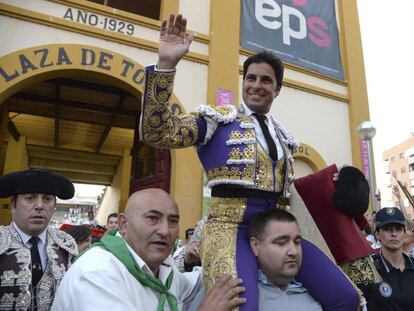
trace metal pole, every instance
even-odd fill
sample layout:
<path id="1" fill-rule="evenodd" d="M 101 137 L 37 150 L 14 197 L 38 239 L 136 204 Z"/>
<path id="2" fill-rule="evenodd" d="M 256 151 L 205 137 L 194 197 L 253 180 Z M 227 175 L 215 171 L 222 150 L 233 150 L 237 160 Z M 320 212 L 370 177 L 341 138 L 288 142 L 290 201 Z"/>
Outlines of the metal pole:
<path id="1" fill-rule="evenodd" d="M 372 139 L 368 139 L 366 140 L 368 152 L 369 175 L 371 202 L 372 212 L 377 212 L 375 191 L 374 171 L 372 147 Z"/>

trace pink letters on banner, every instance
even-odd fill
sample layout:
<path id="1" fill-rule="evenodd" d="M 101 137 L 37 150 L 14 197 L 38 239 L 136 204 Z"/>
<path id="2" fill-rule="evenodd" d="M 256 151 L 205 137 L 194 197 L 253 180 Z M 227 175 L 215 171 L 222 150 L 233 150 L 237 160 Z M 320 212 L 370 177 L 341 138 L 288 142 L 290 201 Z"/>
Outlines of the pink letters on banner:
<path id="1" fill-rule="evenodd" d="M 370 176 L 369 166 L 369 162 L 368 147 L 367 141 L 360 139 L 361 158 L 362 162 L 362 172 L 363 172 L 366 179 L 369 180 Z"/>

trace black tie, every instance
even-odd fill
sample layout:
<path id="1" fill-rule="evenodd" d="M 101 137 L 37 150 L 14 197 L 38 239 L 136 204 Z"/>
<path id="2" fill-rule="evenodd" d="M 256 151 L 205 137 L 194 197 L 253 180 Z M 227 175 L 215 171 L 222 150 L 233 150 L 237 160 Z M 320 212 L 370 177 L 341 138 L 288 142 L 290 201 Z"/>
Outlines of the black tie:
<path id="1" fill-rule="evenodd" d="M 258 121 L 263 133 L 265 139 L 269 149 L 269 154 L 273 161 L 277 161 L 278 160 L 277 149 L 274 141 L 265 122 L 266 116 L 255 113 L 255 116 Z"/>
<path id="2" fill-rule="evenodd" d="M 38 247 L 39 237 L 33 237 L 29 240 L 32 244 L 32 246 L 30 250 L 31 255 L 32 267 L 32 287 L 36 287 L 41 278 L 43 274 L 42 266 L 40 256 L 38 249 Z"/>

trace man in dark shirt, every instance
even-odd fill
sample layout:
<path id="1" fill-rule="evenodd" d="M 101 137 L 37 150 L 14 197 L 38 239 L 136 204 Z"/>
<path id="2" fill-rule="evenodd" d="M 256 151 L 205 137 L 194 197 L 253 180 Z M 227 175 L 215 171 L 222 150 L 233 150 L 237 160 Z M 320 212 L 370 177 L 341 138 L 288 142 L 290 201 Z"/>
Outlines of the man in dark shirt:
<path id="1" fill-rule="evenodd" d="M 375 265 L 382 279 L 381 283 L 361 287 L 367 301 L 367 307 L 369 311 L 379 310 L 384 311 L 390 310 L 397 311 L 402 311 L 413 310 L 414 306 L 414 266 L 412 260 L 403 251 L 403 241 L 406 234 L 406 221 L 401 211 L 397 208 L 382 208 L 376 215 L 376 227 L 375 234 L 377 239 L 381 244 L 381 252 L 372 256 Z"/>

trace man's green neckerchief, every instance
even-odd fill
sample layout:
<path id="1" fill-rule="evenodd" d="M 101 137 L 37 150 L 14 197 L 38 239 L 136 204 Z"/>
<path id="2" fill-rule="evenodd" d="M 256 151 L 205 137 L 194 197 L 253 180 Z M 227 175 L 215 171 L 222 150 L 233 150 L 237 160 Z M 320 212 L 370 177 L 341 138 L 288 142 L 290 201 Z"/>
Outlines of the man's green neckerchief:
<path id="1" fill-rule="evenodd" d="M 96 247 L 100 247 L 111 253 L 121 261 L 132 275 L 143 285 L 152 289 L 160 294 L 159 303 L 156 311 L 163 311 L 164 309 L 165 301 L 167 300 L 169 307 L 171 311 L 178 311 L 177 298 L 169 292 L 173 278 L 173 271 L 170 272 L 165 285 L 158 279 L 142 271 L 135 261 L 132 255 L 127 248 L 125 240 L 120 237 L 116 236 L 118 229 L 108 230 L 105 235 L 102 236 L 101 241 L 93 244 L 89 249 Z M 85 253 L 84 251 L 81 255 Z"/>

